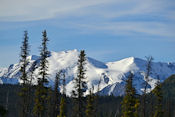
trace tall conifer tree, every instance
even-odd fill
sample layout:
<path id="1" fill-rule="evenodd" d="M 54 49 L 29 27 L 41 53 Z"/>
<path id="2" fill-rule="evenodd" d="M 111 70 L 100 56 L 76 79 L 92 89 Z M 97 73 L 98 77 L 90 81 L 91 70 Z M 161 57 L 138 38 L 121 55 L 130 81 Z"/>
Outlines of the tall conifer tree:
<path id="1" fill-rule="evenodd" d="M 84 65 L 85 67 L 86 61 L 85 52 L 83 49 L 80 53 L 78 61 L 78 69 L 77 76 L 74 80 L 74 90 L 72 92 L 73 96 L 75 100 L 74 107 L 74 112 L 72 113 L 76 114 L 73 116 L 78 117 L 84 117 L 85 106 L 84 103 L 84 93 L 86 92 L 87 86 L 86 82 L 85 71 L 86 71 Z"/>
<path id="2" fill-rule="evenodd" d="M 29 49 L 28 36 L 28 32 L 26 31 L 24 31 L 24 39 L 22 43 L 21 50 L 21 54 L 20 55 L 21 59 L 20 60 L 21 64 L 21 68 L 20 69 L 21 75 L 20 79 L 22 80 L 22 85 L 24 85 L 28 83 L 27 73 L 26 68 L 27 70 L 28 59 L 27 58 L 29 55 Z"/>
<path id="3" fill-rule="evenodd" d="M 29 100 L 31 100 L 27 97 L 29 97 L 29 81 L 27 73 L 27 67 L 28 61 L 27 57 L 29 56 L 29 49 L 28 36 L 28 32 L 26 31 L 24 31 L 24 39 L 22 43 L 21 49 L 20 60 L 21 65 L 20 72 L 21 74 L 20 79 L 22 82 L 22 84 L 21 89 L 19 94 L 20 98 L 20 109 L 19 116 L 22 117 L 27 117 L 29 113 L 29 105 L 30 107 Z"/>
<path id="4" fill-rule="evenodd" d="M 127 80 L 126 81 L 125 91 L 125 95 L 122 102 L 122 117 L 138 117 L 138 112 L 137 112 L 139 104 L 139 102 L 136 96 L 136 91 L 134 87 L 133 86 L 133 75 L 131 72 Z"/>
<path id="5" fill-rule="evenodd" d="M 47 36 L 46 30 L 44 30 L 43 33 L 42 46 L 40 52 L 40 61 L 39 72 L 38 83 L 37 88 L 35 92 L 35 102 L 33 111 L 35 116 L 38 117 L 45 117 L 47 110 L 46 112 L 47 92 L 47 87 L 45 86 L 48 82 L 47 78 L 48 64 L 47 57 L 49 57 L 49 52 L 47 48 L 48 39 Z"/>

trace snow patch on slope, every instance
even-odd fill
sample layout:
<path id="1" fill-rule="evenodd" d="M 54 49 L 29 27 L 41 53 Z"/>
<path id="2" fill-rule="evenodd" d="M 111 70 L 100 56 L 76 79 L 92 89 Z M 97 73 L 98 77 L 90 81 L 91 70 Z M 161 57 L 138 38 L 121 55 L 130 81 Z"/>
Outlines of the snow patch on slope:
<path id="1" fill-rule="evenodd" d="M 8 69 L 6 68 L 0 68 L 0 77 L 3 76 L 6 72 L 7 74 Z"/>

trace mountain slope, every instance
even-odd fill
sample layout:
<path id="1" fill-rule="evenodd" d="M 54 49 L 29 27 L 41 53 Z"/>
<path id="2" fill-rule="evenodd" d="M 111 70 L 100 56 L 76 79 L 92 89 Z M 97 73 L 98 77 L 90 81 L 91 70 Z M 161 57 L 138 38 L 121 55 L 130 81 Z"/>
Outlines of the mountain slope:
<path id="1" fill-rule="evenodd" d="M 100 90 L 101 88 L 100 94 L 103 95 L 110 95 L 112 94 L 117 96 L 119 95 L 123 95 L 124 93 L 124 89 L 125 81 L 130 71 L 134 72 L 134 85 L 136 88 L 138 93 L 142 94 L 142 90 L 143 86 L 142 85 L 144 81 L 144 77 L 146 69 L 146 61 L 143 60 L 138 58 L 130 57 L 119 61 L 113 62 L 104 63 L 89 57 L 87 57 L 86 68 L 87 71 L 86 74 L 87 79 L 88 83 L 88 88 L 92 87 L 93 84 L 95 91 L 97 91 L 97 88 L 99 80 L 101 79 L 102 81 L 100 85 Z M 49 59 L 48 57 L 49 65 L 48 71 L 49 75 L 48 80 L 50 80 L 49 85 L 53 86 L 54 82 L 55 74 L 60 70 L 64 70 L 66 74 L 66 83 L 67 93 L 69 96 L 71 92 L 73 87 L 73 78 L 76 77 L 77 69 L 77 63 L 79 52 L 76 50 L 71 50 L 69 51 L 56 52 L 52 52 L 51 51 Z M 163 81 L 169 76 L 174 73 L 175 69 L 175 64 L 173 63 L 162 63 L 158 62 L 160 63 L 153 63 L 152 67 L 153 67 L 151 76 L 149 78 L 151 79 L 150 83 L 149 81 L 150 89 L 154 89 L 156 80 L 158 74 L 161 81 Z M 15 83 L 22 82 L 19 80 L 20 74 L 19 70 L 20 68 L 20 63 L 16 63 L 18 64 L 13 64 L 9 66 L 8 70 L 2 71 L 0 69 L 0 83 Z M 37 77 L 39 62 L 39 57 L 37 56 L 30 56 L 28 57 L 29 61 L 27 69 L 30 71 L 31 67 L 36 64 L 35 76 Z M 37 78 L 36 77 L 33 81 L 33 85 L 37 83 Z"/>

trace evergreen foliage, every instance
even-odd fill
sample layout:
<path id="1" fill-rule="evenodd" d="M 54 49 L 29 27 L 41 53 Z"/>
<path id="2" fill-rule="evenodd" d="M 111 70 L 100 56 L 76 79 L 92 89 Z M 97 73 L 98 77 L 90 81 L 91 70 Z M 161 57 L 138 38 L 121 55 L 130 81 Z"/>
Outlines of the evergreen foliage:
<path id="1" fill-rule="evenodd" d="M 86 112 L 86 117 L 95 117 L 95 113 L 96 115 L 95 111 L 96 109 L 95 108 L 95 104 L 94 106 L 95 102 L 95 95 L 93 93 L 93 88 L 89 90 L 89 95 L 87 96 L 88 100 L 87 98 Z"/>
<path id="2" fill-rule="evenodd" d="M 53 114 L 54 116 L 54 112 L 53 108 L 54 110 L 53 105 L 54 107 L 53 103 L 53 99 L 54 93 L 51 87 L 49 87 L 48 90 L 47 103 L 46 107 L 47 105 L 47 116 L 50 117 L 54 117 Z"/>
<path id="3" fill-rule="evenodd" d="M 42 46 L 40 52 L 40 62 L 39 73 L 40 77 L 38 78 L 38 82 L 44 85 L 48 83 L 47 77 L 48 73 L 47 75 L 48 67 L 48 62 L 47 58 L 48 58 L 50 53 L 49 52 L 47 48 L 47 44 L 49 40 L 48 41 L 47 34 L 46 30 L 44 30 L 43 35 Z"/>
<path id="4" fill-rule="evenodd" d="M 48 83 L 47 76 L 48 67 L 47 63 L 48 65 L 47 57 L 49 57 L 49 51 L 47 49 L 47 44 L 48 40 L 46 30 L 44 30 L 43 34 L 42 45 L 40 53 L 40 63 L 39 72 L 38 83 L 35 93 L 35 102 L 33 110 L 35 116 L 38 117 L 44 117 L 45 114 L 46 116 L 47 108 L 46 110 L 47 98 L 47 94 L 48 90 L 46 86 L 44 86 Z"/>
<path id="5" fill-rule="evenodd" d="M 30 90 L 30 84 L 27 72 L 27 67 L 28 61 L 27 57 L 29 56 L 29 50 L 28 35 L 27 31 L 24 31 L 24 39 L 22 43 L 21 50 L 20 58 L 21 66 L 20 71 L 21 75 L 20 78 L 22 82 L 22 86 L 20 92 L 19 91 L 20 100 L 19 104 L 21 108 L 18 110 L 20 111 L 19 114 L 20 117 L 28 117 L 30 113 L 30 107 L 29 109 L 30 103 L 30 98 L 29 100 Z"/>
<path id="6" fill-rule="evenodd" d="M 136 91 L 134 87 L 133 86 L 133 75 L 131 72 L 127 80 L 126 81 L 125 91 L 125 95 L 122 102 L 122 117 L 138 117 L 138 113 L 139 101 L 136 96 Z"/>
<path id="7" fill-rule="evenodd" d="M 24 85 L 28 83 L 27 73 L 26 68 L 28 63 L 27 56 L 29 56 L 29 49 L 28 36 L 28 32 L 26 31 L 24 31 L 24 39 L 22 43 L 21 50 L 20 58 L 22 59 L 20 59 L 21 65 L 20 71 L 21 75 L 20 79 L 22 80 L 22 84 Z"/>
<path id="8" fill-rule="evenodd" d="M 5 117 L 7 113 L 7 111 L 4 107 L 0 105 L 0 117 Z"/>
<path id="9" fill-rule="evenodd" d="M 9 92 L 8 111 L 5 117 L 18 117 L 19 108 L 20 108 L 18 103 L 19 97 L 16 92 L 20 91 L 20 85 L 2 84 L 0 84 L 0 105 L 1 105 L 6 108 L 6 98 L 8 90 Z M 114 116 L 117 111 L 117 113 L 115 117 L 121 117 L 121 104 L 123 97 L 107 96 L 100 96 L 99 94 L 98 103 L 98 111 L 94 113 L 96 113 L 96 117 L 114 117 Z M 175 77 L 170 77 L 163 83 L 162 82 L 163 101 L 163 106 L 162 104 L 163 110 L 163 117 L 174 117 L 175 113 L 174 114 L 175 101 L 174 97 L 172 97 L 175 93 L 173 87 L 175 87 L 174 82 L 172 85 L 172 81 L 174 81 Z M 74 106 L 73 104 L 73 100 L 71 97 L 67 97 L 65 98 L 66 108 L 66 117 L 72 117 L 72 112 L 74 112 L 72 108 Z M 150 117 L 150 107 L 148 102 L 147 107 L 148 105 L 146 112 L 146 117 Z M 31 100 L 33 101 L 35 97 L 34 96 L 34 91 L 36 87 L 34 86 L 32 86 Z M 147 97 L 147 99 L 153 99 L 154 105 L 155 107 L 156 105 L 156 98 L 151 98 Z M 170 95 L 165 98 L 164 97 L 168 94 L 167 91 L 172 94 L 170 97 Z M 140 117 L 142 117 L 142 112 L 140 111 L 138 111 Z M 171 88 L 166 86 L 169 86 L 171 83 Z M 33 104 L 29 106 L 33 107 Z M 146 96 L 150 96 L 149 94 Z M 34 117 L 33 115 L 30 117 Z M 165 83 L 166 81 L 166 84 L 163 84 Z"/>
<path id="10" fill-rule="evenodd" d="M 53 102 L 53 109 L 52 107 L 53 111 L 53 117 L 57 117 L 57 116 L 59 113 L 59 100 L 60 92 L 59 94 L 58 90 L 60 83 L 60 79 L 62 71 L 60 71 L 56 74 L 54 88 Z"/>
<path id="11" fill-rule="evenodd" d="M 84 93 L 86 92 L 87 86 L 86 82 L 85 71 L 86 71 L 84 65 L 85 67 L 86 61 L 85 52 L 83 49 L 80 53 L 78 61 L 78 72 L 77 76 L 74 80 L 74 90 L 72 91 L 72 95 L 75 99 L 74 112 L 75 115 L 73 116 L 78 117 L 84 117 L 84 113 L 85 107 L 84 102 L 85 104 L 84 99 Z"/>
<path id="12" fill-rule="evenodd" d="M 169 98 L 172 97 L 170 98 L 175 99 L 175 75 L 172 75 L 166 79 L 162 84 L 162 89 L 163 95 L 165 98 Z"/>

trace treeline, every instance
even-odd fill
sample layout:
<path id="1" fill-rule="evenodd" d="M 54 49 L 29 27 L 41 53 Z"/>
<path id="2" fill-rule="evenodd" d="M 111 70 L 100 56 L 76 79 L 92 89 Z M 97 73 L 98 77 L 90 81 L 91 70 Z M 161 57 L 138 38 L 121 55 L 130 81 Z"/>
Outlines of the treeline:
<path id="1" fill-rule="evenodd" d="M 47 59 L 50 54 L 47 47 L 48 43 L 48 39 L 46 30 L 44 30 L 42 34 L 42 43 L 40 49 L 40 62 L 39 66 L 33 64 L 29 71 L 31 72 L 27 72 L 27 66 L 29 62 L 27 58 L 29 56 L 30 48 L 28 40 L 29 39 L 27 31 L 24 32 L 24 37 L 22 43 L 20 57 L 21 68 L 20 69 L 20 79 L 21 81 L 20 86 L 14 86 L 16 90 L 16 94 L 12 93 L 7 93 L 5 100 L 2 104 L 5 108 L 0 109 L 1 116 L 11 116 L 9 109 L 9 95 L 14 96 L 14 101 L 17 102 L 10 106 L 10 110 L 14 109 L 13 116 L 18 117 L 165 117 L 168 112 L 171 117 L 172 111 L 171 105 L 174 103 L 174 100 L 172 100 L 173 103 L 168 102 L 164 100 L 162 90 L 162 85 L 159 81 L 159 76 L 156 84 L 156 88 L 152 92 L 148 94 L 149 82 L 150 81 L 149 76 L 151 72 L 152 57 L 147 57 L 147 67 L 145 77 L 145 81 L 143 84 L 143 95 L 138 95 L 134 86 L 133 85 L 133 81 L 134 73 L 131 72 L 126 80 L 125 93 L 124 97 L 105 96 L 105 97 L 100 96 L 98 93 L 94 93 L 94 89 L 92 85 L 91 88 L 88 88 L 87 84 L 85 64 L 86 64 L 86 55 L 84 50 L 81 50 L 77 62 L 77 75 L 74 79 L 74 87 L 72 90 L 71 97 L 66 97 L 66 78 L 64 70 L 58 71 L 55 77 L 54 87 L 48 87 L 48 69 L 49 65 Z M 34 78 L 34 73 L 38 66 L 37 85 L 33 86 L 32 82 Z M 166 109 L 164 105 L 165 103 L 171 103 L 169 104 Z M 98 92 L 100 89 L 100 81 L 98 87 Z M 62 86 L 62 92 L 58 89 Z M 89 92 L 87 96 L 85 96 L 85 92 Z"/>
<path id="2" fill-rule="evenodd" d="M 20 85 L 2 84 L 4 85 L 0 85 L 0 105 L 4 107 L 4 109 L 6 109 L 8 110 L 5 117 L 18 117 L 18 116 L 20 105 L 18 104 L 20 100 L 19 101 L 19 97 L 18 93 L 21 87 Z M 110 95 L 112 96 L 99 96 L 98 100 L 97 101 L 98 109 L 96 112 L 97 117 L 114 117 L 114 115 L 117 115 L 117 117 L 121 117 L 122 111 L 121 107 L 121 103 L 123 99 L 123 97 L 117 97 Z M 168 90 L 169 92 L 166 91 L 162 94 L 166 95 L 164 99 L 163 100 L 163 110 L 164 112 L 163 117 L 174 117 L 175 113 L 175 108 L 174 110 L 175 105 L 175 101 L 174 97 L 175 95 L 174 90 L 175 89 L 174 87 L 173 91 L 169 90 Z M 73 103 L 73 99 L 71 97 L 67 97 L 65 98 L 66 106 L 66 113 L 67 117 L 71 117 Z M 152 105 L 151 101 L 152 102 L 155 102 L 155 99 L 149 96 L 151 96 L 149 93 L 147 96 L 148 101 L 146 105 L 147 109 L 146 110 L 147 113 L 146 114 L 147 117 L 152 117 L 148 115 L 154 111 L 155 110 L 151 110 Z M 33 90 L 32 96 L 31 100 L 34 100 L 34 91 L 36 87 L 33 86 L 32 90 Z M 138 112 L 140 116 L 141 117 L 142 117 L 141 114 L 140 107 Z M 173 93 L 174 93 L 170 98 L 170 96 L 168 97 L 169 93 L 170 94 Z M 168 88 L 163 86 L 163 90 L 165 90 Z M 33 103 L 31 106 L 32 109 L 33 105 Z M 175 77 L 172 78 L 175 79 Z M 173 84 L 174 86 L 175 86 L 175 84 Z M 154 103 L 152 104 L 154 105 L 155 105 Z M 62 96 L 61 94 L 60 96 Z M 7 100 L 8 98 L 8 102 Z"/>

